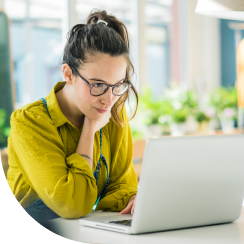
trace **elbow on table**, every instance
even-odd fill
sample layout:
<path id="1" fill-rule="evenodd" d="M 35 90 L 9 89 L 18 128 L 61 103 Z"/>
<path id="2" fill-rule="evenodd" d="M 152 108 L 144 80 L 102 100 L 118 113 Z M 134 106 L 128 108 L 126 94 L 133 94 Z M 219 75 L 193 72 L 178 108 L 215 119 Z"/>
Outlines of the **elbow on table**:
<path id="1" fill-rule="evenodd" d="M 86 215 L 90 213 L 91 212 L 94 205 L 96 199 L 90 198 L 92 199 L 86 199 L 83 203 L 79 202 L 72 202 L 71 205 L 67 203 L 61 207 L 57 214 L 61 217 L 63 218 L 70 219 L 77 219 Z"/>
<path id="2" fill-rule="evenodd" d="M 53 200 L 53 204 L 55 207 L 55 209 L 53 209 L 60 217 L 68 219 L 76 219 L 86 215 L 90 213 L 91 212 L 97 198 L 97 190 L 96 188 L 86 192 L 86 193 L 87 194 L 81 195 L 79 191 L 79 194 L 74 194 L 71 196 L 69 195 L 58 199 L 57 197 Z"/>
<path id="3" fill-rule="evenodd" d="M 94 206 L 92 206 L 89 208 L 85 207 L 87 208 L 80 210 L 82 209 L 76 209 L 72 211 L 62 211 L 62 214 L 61 212 L 60 217 L 67 219 L 78 219 L 84 216 L 89 214 L 92 210 L 92 207 Z"/>

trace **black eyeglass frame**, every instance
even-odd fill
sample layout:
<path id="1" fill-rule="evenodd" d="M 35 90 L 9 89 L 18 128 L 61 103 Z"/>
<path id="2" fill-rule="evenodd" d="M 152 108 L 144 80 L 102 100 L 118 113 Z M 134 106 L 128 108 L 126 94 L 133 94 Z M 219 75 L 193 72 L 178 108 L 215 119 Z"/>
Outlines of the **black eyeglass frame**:
<path id="1" fill-rule="evenodd" d="M 109 85 L 105 83 L 101 83 L 103 84 L 107 86 L 107 87 L 103 93 L 99 95 L 93 95 L 91 92 L 92 87 L 96 85 L 96 84 L 91 85 L 88 81 L 84 78 L 71 66 L 69 67 L 86 83 L 90 88 L 90 94 L 93 96 L 100 96 L 107 92 L 107 89 L 108 91 L 109 87 L 112 87 L 112 91 L 113 95 L 117 96 L 121 96 L 128 91 L 128 89 L 133 85 L 131 85 L 129 80 L 126 78 L 125 78 L 128 83 L 124 83 L 127 84 L 128 84 L 128 86 L 127 90 L 123 93 L 119 95 L 114 94 L 113 91 L 114 87 L 118 86 L 116 85 Z"/>

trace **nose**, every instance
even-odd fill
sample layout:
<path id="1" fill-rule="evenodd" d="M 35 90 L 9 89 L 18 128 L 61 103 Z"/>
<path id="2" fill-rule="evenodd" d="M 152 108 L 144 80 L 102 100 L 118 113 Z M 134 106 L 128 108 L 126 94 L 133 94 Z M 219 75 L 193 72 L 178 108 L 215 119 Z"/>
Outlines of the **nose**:
<path id="1" fill-rule="evenodd" d="M 109 107 L 112 106 L 116 97 L 117 96 L 113 95 L 112 91 L 112 87 L 108 87 L 110 88 L 102 95 L 102 100 L 101 98 L 102 103 L 107 104 L 105 105 Z"/>

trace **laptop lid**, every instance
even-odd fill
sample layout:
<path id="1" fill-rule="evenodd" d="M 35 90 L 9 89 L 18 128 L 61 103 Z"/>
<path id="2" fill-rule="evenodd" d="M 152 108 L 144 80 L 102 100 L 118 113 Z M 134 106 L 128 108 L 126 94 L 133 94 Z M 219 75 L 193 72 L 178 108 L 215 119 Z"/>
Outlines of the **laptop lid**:
<path id="1" fill-rule="evenodd" d="M 140 233 L 181 228 L 231 222 L 235 220 L 240 216 L 244 194 L 244 162 L 243 158 L 244 144 L 244 135 L 221 135 L 219 136 L 197 136 L 175 137 L 166 137 L 148 140 L 145 149 L 139 185 L 131 230 L 132 233 Z"/>

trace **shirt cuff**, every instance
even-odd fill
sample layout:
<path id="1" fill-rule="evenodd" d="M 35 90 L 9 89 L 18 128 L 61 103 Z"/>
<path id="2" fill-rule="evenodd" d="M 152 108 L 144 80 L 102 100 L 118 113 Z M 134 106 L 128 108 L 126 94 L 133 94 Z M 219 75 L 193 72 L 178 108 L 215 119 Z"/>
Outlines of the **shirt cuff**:
<path id="1" fill-rule="evenodd" d="M 113 194 L 105 196 L 103 199 L 101 199 L 97 206 L 96 211 L 98 210 L 113 211 L 121 211 L 126 208 L 127 205 L 129 200 L 132 196 L 137 194 L 137 191 L 131 191 L 129 192 L 125 190 L 123 191 L 117 192 Z"/>

